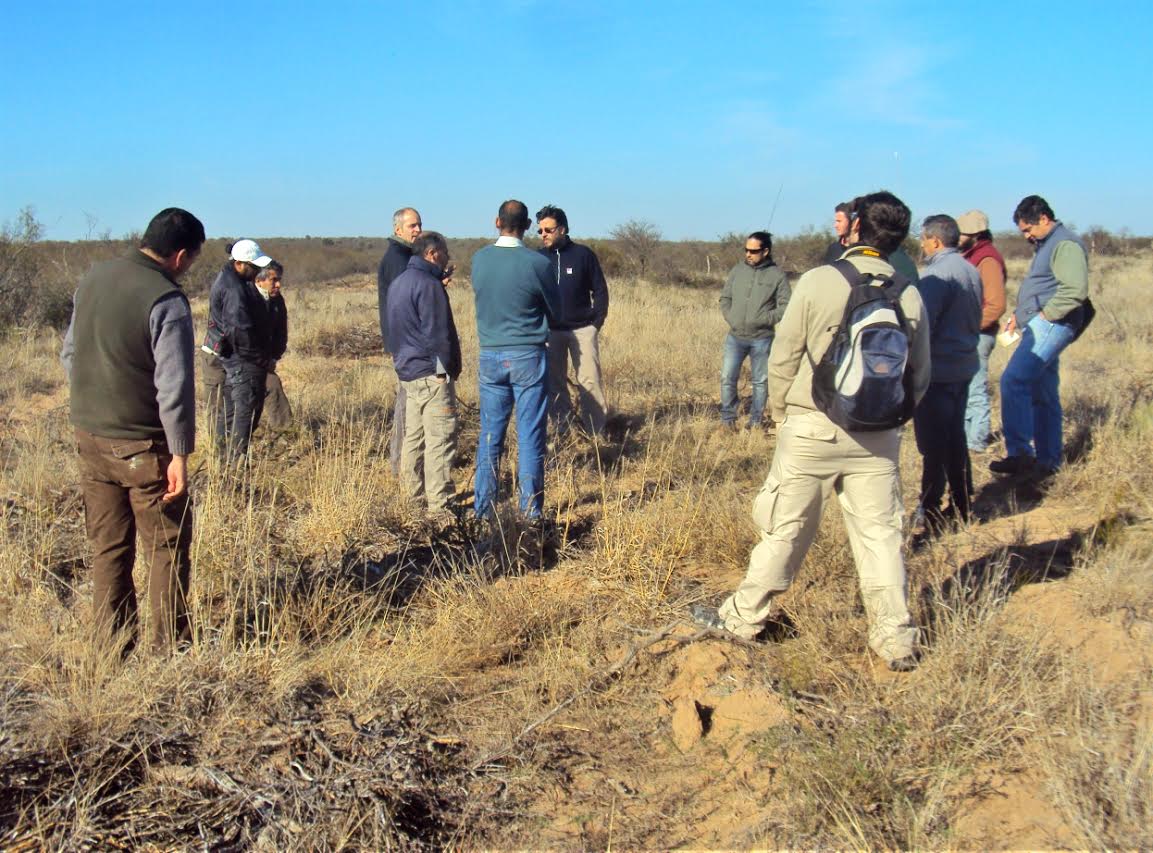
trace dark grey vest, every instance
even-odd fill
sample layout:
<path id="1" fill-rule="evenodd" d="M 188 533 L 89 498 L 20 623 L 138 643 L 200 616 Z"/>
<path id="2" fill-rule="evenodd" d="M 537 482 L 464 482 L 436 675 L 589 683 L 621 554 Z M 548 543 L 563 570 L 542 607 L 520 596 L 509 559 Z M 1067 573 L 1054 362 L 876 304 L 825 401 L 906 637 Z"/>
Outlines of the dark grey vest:
<path id="1" fill-rule="evenodd" d="M 1021 285 L 1014 314 L 1018 328 L 1022 328 L 1035 316 L 1054 295 L 1058 286 L 1058 282 L 1052 270 L 1052 255 L 1057 245 L 1066 240 L 1074 242 L 1085 252 L 1085 246 L 1079 237 L 1058 222 L 1045 238 L 1037 244 L 1035 257 Z M 1064 321 L 1078 327 L 1080 323 L 1080 310 L 1070 314 Z"/>
<path id="2" fill-rule="evenodd" d="M 97 264 L 81 282 L 76 292 L 73 325 L 74 352 L 71 379 L 71 420 L 79 428 L 105 438 L 163 438 L 154 378 L 155 365 L 149 322 L 152 309 L 158 300 L 176 292 L 185 298 L 175 283 L 167 277 L 160 265 L 136 250 L 130 256 Z"/>

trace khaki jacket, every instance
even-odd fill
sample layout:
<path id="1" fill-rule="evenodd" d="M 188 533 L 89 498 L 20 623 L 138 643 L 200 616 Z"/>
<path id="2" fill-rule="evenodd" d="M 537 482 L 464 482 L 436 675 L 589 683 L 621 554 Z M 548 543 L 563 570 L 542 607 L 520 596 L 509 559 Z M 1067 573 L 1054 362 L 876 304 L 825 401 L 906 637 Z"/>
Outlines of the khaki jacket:
<path id="1" fill-rule="evenodd" d="M 820 360 L 831 343 L 846 306 L 850 288 L 843 275 L 834 267 L 825 264 L 806 273 L 796 282 L 784 316 L 778 324 L 768 366 L 768 379 L 771 415 L 779 423 L 789 414 L 801 414 L 817 410 L 812 398 L 813 365 Z M 910 328 L 910 366 L 912 372 L 914 399 L 919 402 L 929 385 L 931 374 L 929 327 L 923 320 L 924 310 L 921 298 L 915 287 L 909 285 L 902 294 L 901 303 Z M 891 276 L 894 267 L 880 257 L 871 257 L 861 252 L 868 247 L 856 247 L 845 254 L 859 271 Z"/>

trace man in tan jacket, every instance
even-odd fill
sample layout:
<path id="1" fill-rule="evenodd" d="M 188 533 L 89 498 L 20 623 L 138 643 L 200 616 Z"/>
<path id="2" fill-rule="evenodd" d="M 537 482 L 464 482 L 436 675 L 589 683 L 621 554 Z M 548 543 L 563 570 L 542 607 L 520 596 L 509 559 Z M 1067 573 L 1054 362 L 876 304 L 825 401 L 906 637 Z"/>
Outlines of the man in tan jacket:
<path id="1" fill-rule="evenodd" d="M 752 516 L 760 530 L 760 542 L 754 547 L 745 579 L 719 609 L 695 606 L 692 615 L 696 622 L 751 640 L 770 619 L 773 598 L 788 589 L 818 530 L 825 499 L 835 490 L 841 504 L 869 622 L 869 646 L 897 672 L 916 667 L 915 630 L 907 605 L 906 575 L 901 554 L 903 513 L 899 473 L 900 427 L 872 432 L 850 432 L 833 423 L 813 402 L 813 365 L 821 360 L 841 320 L 851 288 L 838 268 L 825 264 L 799 278 L 777 332 L 769 363 L 769 393 L 773 419 L 779 423 L 777 445 L 770 472 L 753 506 Z M 886 256 L 898 248 L 908 233 L 911 215 L 907 206 L 889 192 L 877 192 L 852 201 L 850 246 L 844 255 L 858 272 L 883 277 L 894 275 Z M 909 329 L 908 364 L 915 401 L 925 394 L 931 373 L 928 325 L 923 322 L 923 303 L 914 286 L 904 289 L 900 301 Z"/>

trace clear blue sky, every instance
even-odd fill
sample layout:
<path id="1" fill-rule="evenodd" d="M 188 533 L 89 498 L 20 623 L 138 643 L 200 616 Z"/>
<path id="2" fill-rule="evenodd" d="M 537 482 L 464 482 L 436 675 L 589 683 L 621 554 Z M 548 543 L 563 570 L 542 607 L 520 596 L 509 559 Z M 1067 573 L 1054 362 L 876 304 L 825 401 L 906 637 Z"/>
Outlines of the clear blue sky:
<path id="1" fill-rule="evenodd" d="M 601 236 L 626 219 L 652 220 L 668 238 L 703 238 L 764 227 L 785 235 L 811 225 L 826 228 L 836 201 L 884 186 L 899 193 L 919 216 L 982 207 L 1000 230 L 1023 195 L 1040 192 L 1066 222 L 1151 233 L 1141 214 L 1153 190 L 1153 51 L 1153 2 L 1076 3 L 750 2 L 438 2 L 98 3 L 7 3 L 0 28 L 0 222 L 32 204 L 49 238 L 73 238 L 141 229 L 159 208 L 185 206 L 203 219 L 211 236 L 383 235 L 396 206 L 416 205 L 428 226 L 455 236 L 488 235 L 498 202 L 509 197 L 566 207 L 574 235 Z"/>

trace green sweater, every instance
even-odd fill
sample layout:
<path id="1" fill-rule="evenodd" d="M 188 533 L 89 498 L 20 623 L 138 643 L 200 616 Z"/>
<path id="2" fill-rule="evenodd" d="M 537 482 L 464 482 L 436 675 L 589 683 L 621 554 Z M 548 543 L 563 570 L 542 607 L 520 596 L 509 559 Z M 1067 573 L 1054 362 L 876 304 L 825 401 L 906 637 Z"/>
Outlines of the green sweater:
<path id="1" fill-rule="evenodd" d="M 726 281 L 719 301 L 723 316 L 731 328 L 733 336 L 745 340 L 762 339 L 772 335 L 776 325 L 783 316 L 790 296 L 790 288 L 786 277 L 780 268 L 770 261 L 755 267 L 740 262 L 732 269 Z"/>
<path id="2" fill-rule="evenodd" d="M 473 256 L 471 278 L 475 299 L 478 338 L 481 349 L 504 350 L 528 349 L 542 346 L 549 340 L 549 319 L 560 315 L 560 297 L 549 260 L 514 238 L 502 236 L 495 244 L 484 247 Z"/>

